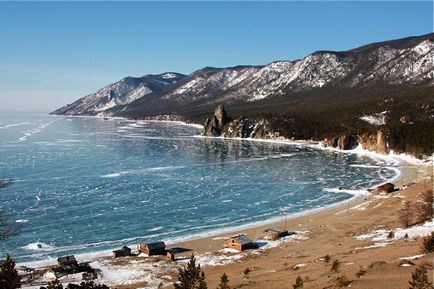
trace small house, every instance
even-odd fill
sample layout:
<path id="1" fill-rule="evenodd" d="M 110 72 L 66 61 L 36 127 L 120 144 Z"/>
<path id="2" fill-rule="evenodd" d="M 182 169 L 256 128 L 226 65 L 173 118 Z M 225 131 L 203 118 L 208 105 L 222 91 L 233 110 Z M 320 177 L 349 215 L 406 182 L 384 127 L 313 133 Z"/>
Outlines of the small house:
<path id="1" fill-rule="evenodd" d="M 240 251 L 245 251 L 243 250 L 254 248 L 254 244 L 253 243 L 246 235 L 242 234 L 243 235 L 239 235 L 231 237 L 230 239 L 225 241 L 224 246 L 225 248 L 229 248 L 234 249 Z"/>
<path id="2" fill-rule="evenodd" d="M 113 253 L 115 258 L 122 257 L 132 256 L 131 255 L 131 249 L 129 247 L 125 246 L 123 247 L 122 248 L 118 250 L 114 250 Z"/>
<path id="3" fill-rule="evenodd" d="M 148 256 L 157 255 L 166 255 L 166 246 L 164 242 L 155 242 L 153 243 L 148 243 L 144 244 L 142 243 L 138 245 L 138 251 L 141 253 L 147 254 Z"/>
<path id="4" fill-rule="evenodd" d="M 393 192 L 395 188 L 394 189 L 394 184 L 390 183 L 386 183 L 386 184 L 381 185 L 377 187 L 378 192 L 380 193 L 384 192 L 382 193 L 389 193 Z"/>
<path id="5" fill-rule="evenodd" d="M 277 240 L 280 238 L 285 237 L 289 235 L 289 232 L 280 228 L 269 228 L 264 231 L 264 239 L 269 240 Z"/>
<path id="6" fill-rule="evenodd" d="M 76 260 L 74 255 L 69 256 L 61 257 L 57 259 L 58 265 L 59 268 L 63 271 L 73 271 L 78 270 L 79 266 L 78 262 Z"/>
<path id="7" fill-rule="evenodd" d="M 183 254 L 192 250 L 190 249 L 178 247 L 173 247 L 175 248 L 170 248 L 166 250 L 167 254 L 166 255 L 166 259 L 171 261 L 175 261 L 179 259 L 180 258 L 189 258 Z"/>

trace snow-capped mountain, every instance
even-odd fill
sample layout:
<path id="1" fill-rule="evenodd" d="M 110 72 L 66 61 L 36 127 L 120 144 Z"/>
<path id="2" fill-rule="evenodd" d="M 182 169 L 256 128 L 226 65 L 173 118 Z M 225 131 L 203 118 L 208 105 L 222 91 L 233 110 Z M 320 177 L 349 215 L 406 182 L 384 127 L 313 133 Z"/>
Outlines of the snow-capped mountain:
<path id="1" fill-rule="evenodd" d="M 185 77 L 178 77 L 163 90 L 149 92 L 149 86 L 115 84 L 87 97 L 72 109 L 68 106 L 54 113 L 59 114 L 97 114 L 103 111 L 111 115 L 138 116 L 189 112 L 196 113 L 208 111 L 217 104 L 241 103 L 252 105 L 256 103 L 273 103 L 277 98 L 281 103 L 283 98 L 289 101 L 293 95 L 303 93 L 307 95 L 312 91 L 347 89 L 357 88 L 372 92 L 374 87 L 423 85 L 434 86 L 434 33 L 425 35 L 371 44 L 344 52 L 320 51 L 311 54 L 302 59 L 293 61 L 278 61 L 262 66 L 239 66 L 227 68 L 216 68 L 206 67 Z M 115 94 L 115 99 L 106 91 L 113 91 L 112 86 L 121 85 Z"/>
<path id="2" fill-rule="evenodd" d="M 174 84 L 186 76 L 182 74 L 170 72 L 158 75 L 147 75 L 138 78 L 132 77 L 127 77 L 115 83 L 109 85 L 92 94 L 86 96 L 71 104 L 65 106 L 52 113 L 54 114 L 77 115 L 105 115 L 107 110 L 122 105 L 126 105 L 148 94 L 164 91 L 167 87 Z"/>

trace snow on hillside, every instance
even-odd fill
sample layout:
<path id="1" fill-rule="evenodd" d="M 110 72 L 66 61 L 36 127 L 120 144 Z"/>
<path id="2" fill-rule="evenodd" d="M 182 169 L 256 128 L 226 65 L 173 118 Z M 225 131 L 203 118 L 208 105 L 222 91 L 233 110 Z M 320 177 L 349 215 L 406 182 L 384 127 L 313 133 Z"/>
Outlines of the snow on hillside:
<path id="1" fill-rule="evenodd" d="M 404 39 L 369 45 L 345 52 L 322 51 L 313 53 L 300 60 L 290 61 L 278 61 L 262 66 L 238 66 L 226 68 L 203 68 L 185 77 L 179 74 L 171 72 L 158 75 L 150 75 L 139 78 L 128 77 L 85 97 L 70 105 L 58 110 L 54 114 L 90 114 L 105 113 L 109 108 L 111 113 L 116 114 L 116 107 L 122 105 L 124 110 L 133 108 L 134 101 L 155 92 L 161 92 L 154 101 L 158 108 L 158 102 L 169 102 L 176 107 L 180 105 L 211 105 L 219 103 L 241 102 L 246 101 L 253 102 L 279 95 L 308 91 L 315 88 L 332 87 L 348 88 L 372 85 L 383 83 L 395 85 L 404 84 L 415 84 L 434 85 L 434 43 L 432 34 L 416 38 Z M 362 120 L 375 125 L 380 125 L 384 123 L 382 116 L 362 116 Z"/>
<path id="2" fill-rule="evenodd" d="M 86 96 L 73 103 L 62 108 L 54 112 L 54 114 L 81 115 L 79 114 L 92 115 L 98 114 L 101 115 L 105 115 L 106 110 L 122 105 L 129 104 L 142 97 L 151 93 L 161 91 L 184 77 L 184 75 L 172 73 L 167 73 L 159 75 L 147 75 L 140 78 L 128 77 L 105 87 L 92 94 Z"/>
<path id="3" fill-rule="evenodd" d="M 366 115 L 359 118 L 359 119 L 368 123 L 372 125 L 379 126 L 384 125 L 386 122 L 386 117 L 387 111 L 383 111 L 383 112 L 371 115 Z"/>

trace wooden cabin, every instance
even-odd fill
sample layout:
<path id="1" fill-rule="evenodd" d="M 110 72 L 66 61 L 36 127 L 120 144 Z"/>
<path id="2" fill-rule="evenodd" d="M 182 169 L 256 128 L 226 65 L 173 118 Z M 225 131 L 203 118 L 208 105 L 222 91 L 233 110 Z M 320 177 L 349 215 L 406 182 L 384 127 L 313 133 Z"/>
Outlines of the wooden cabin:
<path id="1" fill-rule="evenodd" d="M 114 250 L 113 253 L 115 258 L 122 257 L 132 256 L 131 255 L 131 249 L 129 247 L 125 246 L 122 247 L 122 248 L 118 250 Z"/>
<path id="2" fill-rule="evenodd" d="M 153 243 L 148 243 L 144 244 L 142 243 L 138 245 L 138 251 L 141 253 L 147 254 L 148 256 L 157 255 L 166 255 L 166 246 L 164 242 L 155 242 Z"/>
<path id="3" fill-rule="evenodd" d="M 225 242 L 224 245 L 225 248 L 229 248 L 238 250 L 239 251 L 243 251 L 247 249 L 250 249 L 255 247 L 252 241 L 245 235 L 239 235 L 231 237 L 228 241 L 227 239 Z"/>
<path id="4" fill-rule="evenodd" d="M 57 259 L 58 265 L 59 268 L 63 271 L 68 271 L 68 272 L 77 270 L 79 269 L 79 265 L 77 261 L 76 260 L 74 255 L 69 256 L 61 257 Z"/>
<path id="5" fill-rule="evenodd" d="M 264 239 L 269 240 L 277 240 L 283 237 L 285 237 L 289 235 L 289 232 L 280 228 L 271 228 L 264 230 Z"/>
<path id="6" fill-rule="evenodd" d="M 380 193 L 390 193 L 394 191 L 395 190 L 394 186 L 395 185 L 391 183 L 387 183 L 382 185 L 381 185 L 377 187 L 377 191 Z"/>

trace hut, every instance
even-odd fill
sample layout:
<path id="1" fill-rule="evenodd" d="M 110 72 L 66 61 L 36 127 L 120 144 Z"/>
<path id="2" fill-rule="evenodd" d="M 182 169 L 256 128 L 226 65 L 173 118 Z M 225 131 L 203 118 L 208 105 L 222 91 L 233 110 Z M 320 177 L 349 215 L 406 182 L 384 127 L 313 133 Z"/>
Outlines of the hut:
<path id="1" fill-rule="evenodd" d="M 381 185 L 377 187 L 377 191 L 380 193 L 389 193 L 393 192 L 395 188 L 394 189 L 394 184 L 390 183 L 386 183 L 386 184 Z"/>
<path id="2" fill-rule="evenodd" d="M 234 249 L 240 251 L 246 250 L 247 249 L 254 248 L 254 244 L 253 243 L 246 235 L 243 234 L 241 235 L 234 236 L 229 239 L 225 241 L 224 246 L 225 248 L 229 248 Z"/>
<path id="3" fill-rule="evenodd" d="M 70 255 L 72 256 L 67 256 L 58 258 L 57 260 L 59 269 L 62 271 L 71 272 L 71 271 L 75 271 L 79 269 L 79 265 L 77 261 L 76 260 L 74 255 Z"/>
<path id="4" fill-rule="evenodd" d="M 138 245 L 138 251 L 141 253 L 147 254 L 148 256 L 157 255 L 166 255 L 166 246 L 164 242 L 155 242 L 153 243 L 148 243 L 144 244 L 142 243 Z"/>
<path id="5" fill-rule="evenodd" d="M 129 247 L 125 246 L 122 247 L 122 248 L 118 250 L 114 250 L 113 253 L 115 258 L 122 257 L 132 256 L 131 255 L 131 249 Z"/>
<path id="6" fill-rule="evenodd" d="M 264 239 L 269 240 L 276 240 L 280 238 L 285 237 L 289 235 L 289 232 L 280 228 L 271 228 L 264 230 Z"/>
<path id="7" fill-rule="evenodd" d="M 168 260 L 175 261 L 179 259 L 180 258 L 189 258 L 185 256 L 183 256 L 183 253 L 189 252 L 192 250 L 190 249 L 178 247 L 173 247 L 175 248 L 170 248 L 166 250 L 167 254 L 166 255 L 166 259 Z"/>

